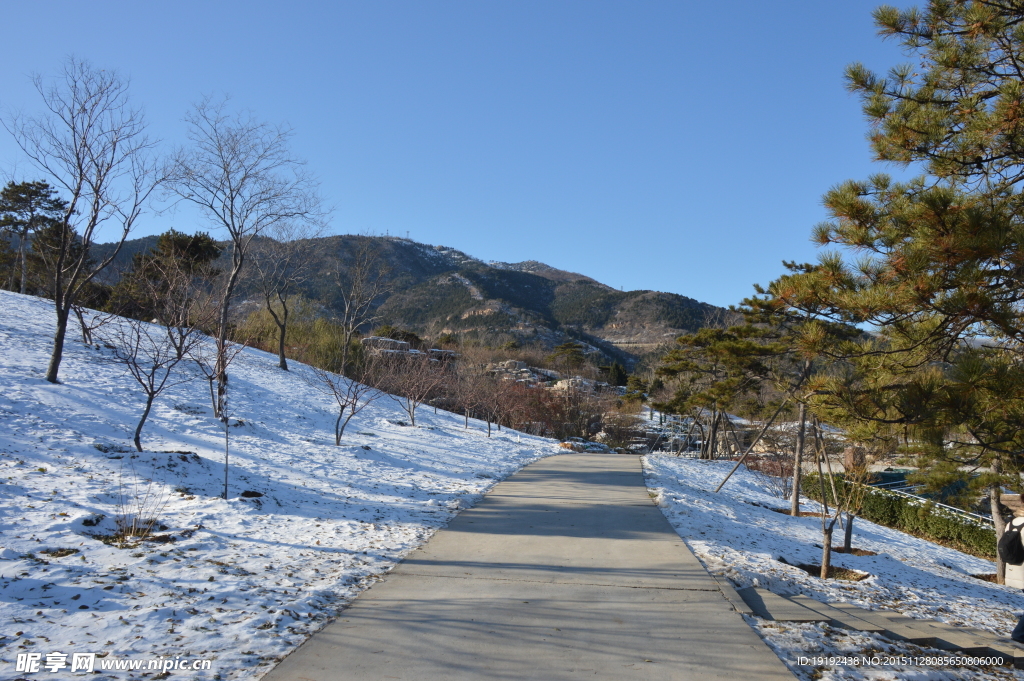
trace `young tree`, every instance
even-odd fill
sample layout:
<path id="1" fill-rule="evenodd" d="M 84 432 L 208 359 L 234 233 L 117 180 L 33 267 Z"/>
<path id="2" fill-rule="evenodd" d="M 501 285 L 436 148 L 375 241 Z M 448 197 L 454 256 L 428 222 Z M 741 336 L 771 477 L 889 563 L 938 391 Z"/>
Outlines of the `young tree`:
<path id="1" fill-rule="evenodd" d="M 319 358 L 311 364 L 310 373 L 307 377 L 314 388 L 334 399 L 338 410 L 334 428 L 334 437 L 336 446 L 340 446 L 345 429 L 352 418 L 383 394 L 375 384 L 384 382 L 381 372 L 389 368 L 382 365 L 382 357 L 372 352 L 362 352 L 356 360 L 349 363 L 349 373 L 347 377 L 339 372 L 341 364 L 336 353 L 332 353 L 328 356 Z"/>
<path id="2" fill-rule="evenodd" d="M 113 347 L 113 358 L 124 367 L 140 386 L 146 398 L 145 407 L 135 429 L 133 441 L 138 451 L 142 451 L 141 432 L 156 399 L 166 388 L 191 380 L 192 376 L 179 370 L 179 365 L 189 357 L 205 337 L 200 330 L 210 320 L 203 314 L 207 310 L 202 301 L 201 280 L 183 259 L 149 257 L 137 260 L 144 270 L 133 278 L 134 288 L 146 302 L 148 313 L 153 315 L 151 322 L 129 317 L 118 317 L 102 328 L 102 338 Z"/>
<path id="3" fill-rule="evenodd" d="M 376 374 L 373 378 L 373 384 L 399 404 L 409 417 L 411 426 L 416 426 L 416 411 L 419 406 L 437 393 L 450 378 L 450 372 L 440 363 L 429 359 L 425 353 L 412 354 L 384 351 L 376 363 Z"/>
<path id="4" fill-rule="evenodd" d="M 290 131 L 258 121 L 247 115 L 227 115 L 224 102 L 214 103 L 208 99 L 199 102 L 186 117 L 191 147 L 180 149 L 175 155 L 167 171 L 168 189 L 181 200 L 195 204 L 215 228 L 225 232 L 229 242 L 230 267 L 226 274 L 220 296 L 217 337 L 217 356 L 214 367 L 218 386 L 217 415 L 221 414 L 227 388 L 228 335 L 232 297 L 253 241 L 277 225 L 286 224 L 317 223 L 323 215 L 315 183 L 304 171 L 303 164 L 290 154 L 287 147 Z"/>
<path id="5" fill-rule="evenodd" d="M 847 470 L 837 483 L 837 477 L 833 472 L 819 424 L 814 419 L 812 431 L 815 443 L 817 469 L 822 509 L 821 516 L 821 525 L 823 546 L 820 579 L 830 578 L 832 544 L 834 531 L 837 523 L 845 516 L 846 524 L 846 535 L 844 541 L 844 551 L 850 551 L 854 516 L 860 511 L 867 493 L 868 470 L 866 465 L 858 465 Z M 832 512 L 829 511 L 829 492 L 831 492 Z M 823 462 L 827 470 L 827 476 L 823 468 Z"/>
<path id="6" fill-rule="evenodd" d="M 341 313 L 336 321 L 342 329 L 341 372 L 348 366 L 352 343 L 361 329 L 369 328 L 380 320 L 380 316 L 376 311 L 381 301 L 392 289 L 388 278 L 389 268 L 371 238 L 359 237 L 353 252 L 339 255 L 339 260 L 335 271 L 336 293 Z"/>
<path id="7" fill-rule="evenodd" d="M 267 231 L 264 237 L 253 242 L 251 258 L 251 278 L 263 301 L 264 306 L 277 328 L 277 349 L 280 369 L 287 371 L 289 366 L 284 352 L 290 314 L 289 299 L 315 266 L 314 256 L 316 245 L 312 240 L 321 234 L 320 224 L 282 222 L 274 225 Z"/>
<path id="8" fill-rule="evenodd" d="M 141 111 L 130 106 L 128 99 L 128 84 L 114 71 L 96 69 L 87 62 L 71 58 L 65 63 L 61 79 L 54 86 L 48 86 L 41 77 L 35 77 L 34 84 L 42 98 L 46 112 L 39 116 L 12 116 L 2 122 L 26 155 L 63 194 L 64 210 L 55 220 L 64 225 L 72 237 L 58 240 L 58 249 L 49 272 L 57 321 L 52 351 L 45 378 L 52 383 L 57 383 L 69 315 L 85 288 L 114 259 L 142 211 L 144 204 L 159 181 L 151 155 L 153 144 L 145 135 L 145 126 Z M 98 235 L 108 226 L 112 228 L 115 247 L 103 261 L 90 264 L 90 249 Z"/>
<path id="9" fill-rule="evenodd" d="M 14 235 L 17 239 L 20 264 L 20 294 L 27 293 L 27 267 L 26 254 L 30 236 L 43 227 L 59 223 L 64 216 L 68 203 L 61 199 L 53 188 L 44 181 L 15 183 L 11 181 L 0 192 L 0 228 Z"/>

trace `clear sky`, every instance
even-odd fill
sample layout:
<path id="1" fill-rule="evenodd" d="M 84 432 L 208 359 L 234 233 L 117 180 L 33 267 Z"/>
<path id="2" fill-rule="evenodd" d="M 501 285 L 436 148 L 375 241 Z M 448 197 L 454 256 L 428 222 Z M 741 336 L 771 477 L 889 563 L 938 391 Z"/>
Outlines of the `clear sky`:
<path id="1" fill-rule="evenodd" d="M 456 248 L 482 259 L 514 262 L 531 259 L 588 275 L 616 287 L 670 291 L 720 305 L 733 304 L 782 272 L 781 259 L 813 260 L 817 251 L 808 239 L 812 226 L 825 217 L 820 195 L 840 181 L 892 169 L 871 162 L 858 100 L 844 89 L 843 68 L 855 60 L 882 71 L 906 59 L 895 44 L 878 38 L 869 13 L 879 3 L 865 0 L 574 1 L 542 0 L 265 2 L 53 1 L 4 3 L 4 63 L 0 73 L 0 109 L 32 111 L 40 107 L 29 76 L 54 74 L 68 54 L 131 77 L 133 100 L 145 107 L 153 134 L 170 146 L 183 141 L 182 116 L 203 95 L 231 95 L 233 105 L 293 128 L 292 149 L 320 179 L 336 233 L 387 233 Z M 36 178 L 5 133 L 0 132 L 0 171 L 19 180 Z M 137 234 L 207 228 L 187 215 L 145 218 Z"/>

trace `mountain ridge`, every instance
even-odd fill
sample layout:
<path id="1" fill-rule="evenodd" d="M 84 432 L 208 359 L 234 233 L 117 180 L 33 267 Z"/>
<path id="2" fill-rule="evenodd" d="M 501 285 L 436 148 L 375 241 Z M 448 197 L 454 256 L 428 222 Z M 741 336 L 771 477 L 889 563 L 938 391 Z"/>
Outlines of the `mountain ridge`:
<path id="1" fill-rule="evenodd" d="M 453 335 L 495 344 L 511 342 L 551 347 L 567 340 L 579 340 L 600 350 L 610 359 L 632 363 L 661 351 L 677 337 L 708 325 L 721 326 L 731 314 L 725 309 L 674 293 L 646 290 L 621 291 L 584 274 L 563 270 L 535 260 L 512 263 L 481 260 L 452 247 L 426 244 L 395 236 L 336 235 L 318 238 L 312 252 L 317 260 L 310 276 L 299 288 L 305 297 L 322 302 L 328 311 L 339 309 L 338 289 L 329 273 L 338 271 L 362 249 L 369 248 L 386 266 L 390 293 L 376 303 L 381 322 L 404 328 L 430 338 Z M 119 253 L 108 281 L 115 280 L 134 254 L 149 249 L 155 242 L 156 236 L 127 241 Z M 95 246 L 98 258 L 108 254 L 113 244 Z M 244 297 L 252 292 L 243 280 L 239 294 Z"/>

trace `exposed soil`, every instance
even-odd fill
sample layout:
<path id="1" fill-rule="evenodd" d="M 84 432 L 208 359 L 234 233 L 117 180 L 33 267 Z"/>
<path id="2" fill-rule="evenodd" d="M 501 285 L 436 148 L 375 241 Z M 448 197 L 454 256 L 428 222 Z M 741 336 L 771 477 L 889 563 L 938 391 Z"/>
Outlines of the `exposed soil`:
<path id="1" fill-rule="evenodd" d="M 832 565 L 829 570 L 829 579 L 833 579 L 845 581 L 861 581 L 870 577 L 870 573 L 840 567 Z M 820 578 L 821 570 L 821 564 L 810 564 L 802 563 L 793 565 L 780 556 L 779 561 L 783 563 L 800 569 L 806 572 L 811 576 Z"/>
<path id="2" fill-rule="evenodd" d="M 852 547 L 848 553 L 842 546 L 832 546 L 832 552 L 837 553 L 842 553 L 850 555 L 863 556 L 873 556 L 878 555 L 877 553 L 869 550 Z"/>

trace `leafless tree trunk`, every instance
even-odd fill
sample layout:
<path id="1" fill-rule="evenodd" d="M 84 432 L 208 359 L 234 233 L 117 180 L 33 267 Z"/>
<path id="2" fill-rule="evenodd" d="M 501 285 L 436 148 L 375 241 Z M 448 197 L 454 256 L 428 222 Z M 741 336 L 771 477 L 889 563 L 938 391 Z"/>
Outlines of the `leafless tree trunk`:
<path id="1" fill-rule="evenodd" d="M 338 320 L 342 330 L 342 342 L 341 373 L 345 372 L 350 360 L 351 343 L 361 328 L 368 327 L 377 322 L 380 318 L 375 311 L 382 298 L 392 290 L 387 278 L 389 271 L 387 265 L 381 257 L 372 239 L 360 236 L 355 251 L 350 256 L 339 263 L 336 273 L 336 282 L 341 305 L 341 314 Z"/>
<path id="2" fill-rule="evenodd" d="M 221 417 L 227 388 L 227 351 L 230 308 L 233 294 L 253 240 L 282 223 L 316 224 L 324 217 L 315 183 L 304 171 L 303 163 L 291 156 L 287 148 L 288 130 L 257 121 L 247 115 L 229 116 L 225 111 L 225 102 L 215 103 L 207 99 L 197 104 L 186 118 L 191 146 L 176 153 L 167 172 L 169 189 L 178 199 L 194 203 L 213 225 L 227 233 L 231 262 L 220 296 L 215 369 L 217 384 L 217 415 Z"/>
<path id="3" fill-rule="evenodd" d="M 253 242 L 251 264 L 252 278 L 263 299 L 264 306 L 278 328 L 277 350 L 280 369 L 288 371 L 285 350 L 290 310 L 289 297 L 307 277 L 315 264 L 313 239 L 322 235 L 323 229 L 321 223 L 298 223 L 282 222 L 272 226 L 263 237 Z"/>
<path id="4" fill-rule="evenodd" d="M 383 394 L 375 385 L 382 380 L 381 371 L 385 369 L 380 356 L 367 352 L 358 361 L 350 364 L 348 377 L 324 368 L 329 358 L 317 358 L 321 360 L 311 366 L 308 381 L 314 388 L 334 399 L 338 409 L 334 427 L 335 446 L 340 446 L 345 429 L 352 418 Z"/>
<path id="5" fill-rule="evenodd" d="M 35 87 L 42 97 L 46 112 L 39 116 L 12 116 L 2 122 L 29 159 L 64 193 L 67 205 L 63 220 L 68 233 L 59 246 L 51 270 L 57 326 L 46 376 L 48 382 L 57 383 L 69 316 L 85 286 L 114 259 L 134 225 L 151 193 L 160 181 L 151 153 L 155 144 L 145 136 L 145 124 L 141 111 L 130 106 L 128 99 L 128 83 L 113 71 L 95 69 L 87 62 L 71 58 L 66 61 L 60 81 L 48 87 L 39 75 L 34 78 Z M 92 262 L 89 255 L 92 244 L 106 227 L 111 227 L 116 245 L 108 257 L 98 263 Z"/>
<path id="6" fill-rule="evenodd" d="M 113 356 L 139 384 L 146 398 L 145 407 L 135 429 L 133 441 L 138 451 L 142 452 L 141 433 L 156 399 L 166 388 L 192 380 L 193 376 L 179 370 L 179 366 L 205 338 L 200 330 L 209 320 L 201 315 L 203 308 L 191 277 L 171 263 L 163 263 L 162 272 L 147 271 L 147 276 L 139 277 L 139 284 L 147 287 L 148 297 L 155 302 L 157 317 L 152 323 L 119 316 L 102 328 L 102 338 L 113 347 Z M 151 270 L 159 266 L 153 262 Z"/>

